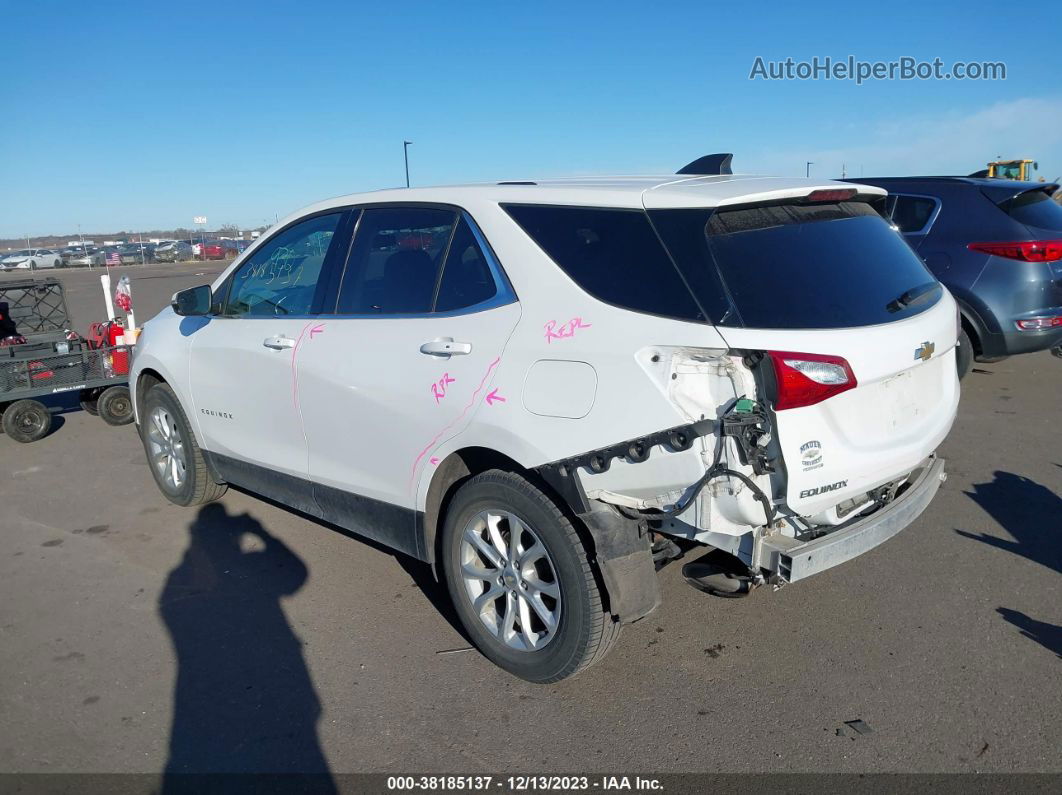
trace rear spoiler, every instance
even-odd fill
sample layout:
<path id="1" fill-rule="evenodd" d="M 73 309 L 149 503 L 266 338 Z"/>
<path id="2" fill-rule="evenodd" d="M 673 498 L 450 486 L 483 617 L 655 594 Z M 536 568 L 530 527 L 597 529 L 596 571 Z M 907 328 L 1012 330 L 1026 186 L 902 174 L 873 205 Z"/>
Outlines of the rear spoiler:
<path id="1" fill-rule="evenodd" d="M 1050 198 L 1059 187 L 1057 183 L 1034 183 L 1016 189 L 1014 183 L 1004 183 L 998 186 L 994 185 L 985 185 L 981 186 L 982 193 L 988 197 L 992 202 L 998 205 L 1003 205 L 1023 195 L 1033 192 L 1044 191 Z"/>
<path id="2" fill-rule="evenodd" d="M 704 156 L 693 161 L 677 171 L 676 175 L 695 175 L 699 176 L 722 175 L 729 175 L 733 173 L 731 169 L 732 153 L 718 153 Z"/>

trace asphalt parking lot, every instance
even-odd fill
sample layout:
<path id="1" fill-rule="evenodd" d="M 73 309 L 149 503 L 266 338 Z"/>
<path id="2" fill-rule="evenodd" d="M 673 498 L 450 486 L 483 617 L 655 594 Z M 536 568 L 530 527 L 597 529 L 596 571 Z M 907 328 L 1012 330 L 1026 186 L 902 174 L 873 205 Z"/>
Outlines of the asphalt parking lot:
<path id="1" fill-rule="evenodd" d="M 1062 361 L 1043 353 L 977 367 L 965 381 L 958 420 L 942 451 L 950 477 L 926 513 L 902 534 L 858 560 L 776 593 L 763 588 L 744 600 L 713 599 L 684 584 L 677 564 L 661 571 L 663 606 L 624 634 L 606 661 L 570 681 L 539 687 L 512 678 L 468 648 L 427 568 L 332 528 L 231 489 L 220 504 L 198 510 L 173 507 L 156 490 L 134 427 L 112 428 L 70 405 L 57 405 L 62 422 L 38 444 L 20 445 L 0 436 L 0 772 L 146 772 L 223 769 L 472 773 L 766 771 L 1062 772 L 1062 425 L 1058 424 Z M 176 289 L 209 281 L 220 265 L 186 264 L 119 269 L 131 273 L 137 317 L 149 318 Z M 97 272 L 59 271 L 78 330 L 104 314 Z M 857 719 L 873 730 L 865 735 L 844 724 Z"/>

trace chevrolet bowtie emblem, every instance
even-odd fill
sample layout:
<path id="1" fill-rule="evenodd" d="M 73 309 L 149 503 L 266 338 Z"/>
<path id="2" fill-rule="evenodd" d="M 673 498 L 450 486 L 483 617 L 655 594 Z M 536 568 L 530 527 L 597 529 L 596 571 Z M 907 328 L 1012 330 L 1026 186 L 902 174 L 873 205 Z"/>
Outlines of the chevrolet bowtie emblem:
<path id="1" fill-rule="evenodd" d="M 932 356 L 935 350 L 935 343 L 928 341 L 924 341 L 921 346 L 914 351 L 914 358 L 924 361 L 928 361 Z"/>

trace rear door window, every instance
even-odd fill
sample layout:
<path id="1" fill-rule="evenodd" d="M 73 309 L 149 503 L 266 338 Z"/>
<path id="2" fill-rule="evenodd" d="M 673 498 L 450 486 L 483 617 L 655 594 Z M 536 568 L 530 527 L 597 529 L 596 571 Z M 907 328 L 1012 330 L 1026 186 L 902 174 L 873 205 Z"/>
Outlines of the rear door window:
<path id="1" fill-rule="evenodd" d="M 435 312 L 446 312 L 469 308 L 493 298 L 498 293 L 494 277 L 485 255 L 466 219 L 462 218 L 453 235 L 446 258 L 434 308 Z"/>
<path id="2" fill-rule="evenodd" d="M 457 220 L 457 213 L 451 209 L 416 207 L 366 208 L 359 221 L 340 288 L 337 309 L 338 314 L 369 315 L 423 314 L 431 311 L 441 269 Z"/>
<path id="3" fill-rule="evenodd" d="M 585 291 L 601 301 L 638 312 L 687 320 L 707 320 L 706 314 L 693 297 L 643 211 L 622 209 L 537 205 L 507 205 L 504 209 L 557 265 Z"/>
<path id="4" fill-rule="evenodd" d="M 1055 201 L 1044 190 L 1032 190 L 1021 194 L 1005 203 L 1001 206 L 1009 215 L 1017 221 L 1028 226 L 1053 231 L 1062 232 L 1062 205 Z"/>

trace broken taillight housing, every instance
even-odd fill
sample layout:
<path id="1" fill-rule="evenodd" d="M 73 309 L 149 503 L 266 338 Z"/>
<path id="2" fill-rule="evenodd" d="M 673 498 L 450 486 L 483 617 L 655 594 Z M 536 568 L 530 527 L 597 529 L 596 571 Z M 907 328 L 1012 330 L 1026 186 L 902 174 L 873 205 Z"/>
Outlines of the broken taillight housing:
<path id="1" fill-rule="evenodd" d="M 776 411 L 813 405 L 857 386 L 857 380 L 848 362 L 842 357 L 829 355 L 778 351 L 768 351 L 774 370 L 777 386 L 777 396 L 774 406 Z"/>

